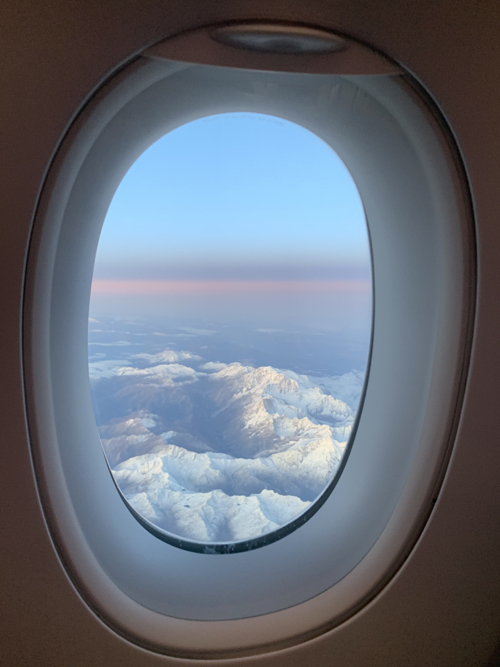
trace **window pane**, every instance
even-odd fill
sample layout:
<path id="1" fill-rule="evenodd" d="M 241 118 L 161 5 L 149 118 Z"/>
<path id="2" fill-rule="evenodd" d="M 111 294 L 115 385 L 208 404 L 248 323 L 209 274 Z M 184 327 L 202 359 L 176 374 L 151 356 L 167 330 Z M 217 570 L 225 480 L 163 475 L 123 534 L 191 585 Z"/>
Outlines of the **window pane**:
<path id="1" fill-rule="evenodd" d="M 208 543 L 248 540 L 271 533 L 305 513 L 331 484 L 347 446 L 363 387 L 371 334 L 371 265 L 367 229 L 359 193 L 345 165 L 330 147 L 310 131 L 289 121 L 252 112 L 216 115 L 185 124 L 156 142 L 136 161 L 119 186 L 106 217 L 96 258 L 89 323 L 89 369 L 96 420 L 111 472 L 129 504 L 152 524 L 176 537 Z"/>

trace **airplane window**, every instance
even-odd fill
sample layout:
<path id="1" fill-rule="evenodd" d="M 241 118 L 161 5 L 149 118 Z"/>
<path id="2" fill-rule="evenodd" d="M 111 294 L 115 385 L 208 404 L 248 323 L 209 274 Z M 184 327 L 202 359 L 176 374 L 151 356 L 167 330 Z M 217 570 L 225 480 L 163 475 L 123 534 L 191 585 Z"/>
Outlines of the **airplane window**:
<path id="1" fill-rule="evenodd" d="M 249 549 L 302 524 L 327 495 L 340 471 L 350 443 L 366 375 L 372 324 L 371 249 L 360 195 L 346 166 L 328 144 L 300 125 L 269 115 L 239 112 L 206 117 L 182 125 L 156 142 L 133 164 L 116 191 L 103 226 L 94 269 L 89 322 L 89 371 L 95 416 L 106 457 L 117 487 L 137 517 L 164 539 L 188 548 L 245 543 Z"/>
<path id="2" fill-rule="evenodd" d="M 460 160 L 437 109 L 414 86 L 361 45 L 348 46 L 315 74 L 300 55 L 289 56 L 303 73 L 271 68 L 255 69 L 243 48 L 227 67 L 225 45 L 213 64 L 190 64 L 190 41 L 186 49 L 162 44 L 111 78 L 75 121 L 54 160 L 37 211 L 28 259 L 24 305 L 25 387 L 34 466 L 47 523 L 61 560 L 82 596 L 110 626 L 146 649 L 186 658 L 254 654 L 262 647 L 286 646 L 344 621 L 373 598 L 398 570 L 426 522 L 446 468 L 463 390 L 473 311 L 472 221 Z"/>

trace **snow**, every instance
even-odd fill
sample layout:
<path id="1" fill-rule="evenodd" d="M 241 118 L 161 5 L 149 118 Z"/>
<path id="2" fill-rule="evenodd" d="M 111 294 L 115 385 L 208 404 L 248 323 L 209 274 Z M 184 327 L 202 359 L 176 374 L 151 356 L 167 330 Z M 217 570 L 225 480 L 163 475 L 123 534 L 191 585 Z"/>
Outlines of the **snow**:
<path id="1" fill-rule="evenodd" d="M 181 493 L 166 487 L 153 497 L 143 492 L 125 495 L 128 501 L 136 511 L 158 526 L 189 539 L 207 542 L 224 542 L 251 539 L 273 531 L 292 520 L 307 509 L 310 504 L 293 497 L 280 495 L 268 490 L 248 496 L 230 496 L 218 490 L 210 493 Z"/>
<path id="2" fill-rule="evenodd" d="M 203 360 L 198 355 L 166 349 L 157 354 L 141 354 L 133 357 L 151 364 L 146 368 L 136 368 L 119 360 L 97 361 L 88 365 L 93 382 L 118 381 L 118 394 L 140 409 L 109 422 L 100 428 L 103 446 L 117 483 L 132 506 L 147 519 L 175 535 L 207 542 L 245 540 L 266 534 L 288 523 L 308 508 L 334 478 L 350 435 L 365 376 L 355 371 L 336 377 L 312 377 L 268 366 L 256 368 L 238 363 L 225 364 L 217 362 L 196 363 Z M 204 421 L 200 425 L 196 419 L 201 409 Z M 196 367 L 181 365 L 180 361 L 188 361 Z"/>

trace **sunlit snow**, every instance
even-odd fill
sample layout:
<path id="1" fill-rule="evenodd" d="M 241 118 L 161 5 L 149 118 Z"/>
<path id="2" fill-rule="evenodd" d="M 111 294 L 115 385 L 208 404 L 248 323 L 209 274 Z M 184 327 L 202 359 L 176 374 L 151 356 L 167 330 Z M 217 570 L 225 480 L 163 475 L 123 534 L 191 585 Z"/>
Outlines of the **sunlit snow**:
<path id="1" fill-rule="evenodd" d="M 363 383 L 363 374 L 355 371 L 336 377 L 313 377 L 271 367 L 254 367 L 238 363 L 207 362 L 199 355 L 167 348 L 158 353 L 129 355 L 126 360 L 99 360 L 88 364 L 94 393 L 113 391 L 124 416 L 111 419 L 100 427 L 103 446 L 117 483 L 132 507 L 155 525 L 178 536 L 208 542 L 223 542 L 250 539 L 266 534 L 288 523 L 308 508 L 334 478 L 350 435 Z"/>

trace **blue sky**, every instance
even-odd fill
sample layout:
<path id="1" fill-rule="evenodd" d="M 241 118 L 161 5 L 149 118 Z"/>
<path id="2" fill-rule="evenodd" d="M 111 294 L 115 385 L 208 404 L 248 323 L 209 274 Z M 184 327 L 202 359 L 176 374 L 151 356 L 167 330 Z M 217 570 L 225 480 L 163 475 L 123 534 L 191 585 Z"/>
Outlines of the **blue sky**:
<path id="1" fill-rule="evenodd" d="M 176 300 L 195 301 L 196 284 L 201 285 L 202 301 L 207 301 L 207 283 L 213 284 L 212 299 L 221 285 L 220 300 L 227 302 L 228 284 L 259 283 L 259 294 L 278 285 L 282 295 L 287 280 L 292 294 L 300 281 L 317 281 L 324 293 L 325 281 L 337 281 L 337 292 L 346 281 L 369 283 L 369 246 L 362 204 L 356 187 L 345 165 L 329 146 L 305 128 L 285 120 L 253 113 L 234 113 L 214 116 L 189 123 L 171 132 L 151 146 L 133 165 L 118 188 L 105 219 L 96 260 L 94 301 L 111 302 L 112 283 L 118 284 L 121 302 L 129 295 L 129 307 L 140 306 L 149 284 L 156 286 L 148 297 L 152 304 L 162 290 L 160 284 L 163 280 L 167 292 L 175 281 L 191 281 L 191 288 Z M 251 309 L 258 308 L 259 295 L 252 302 Z"/>

